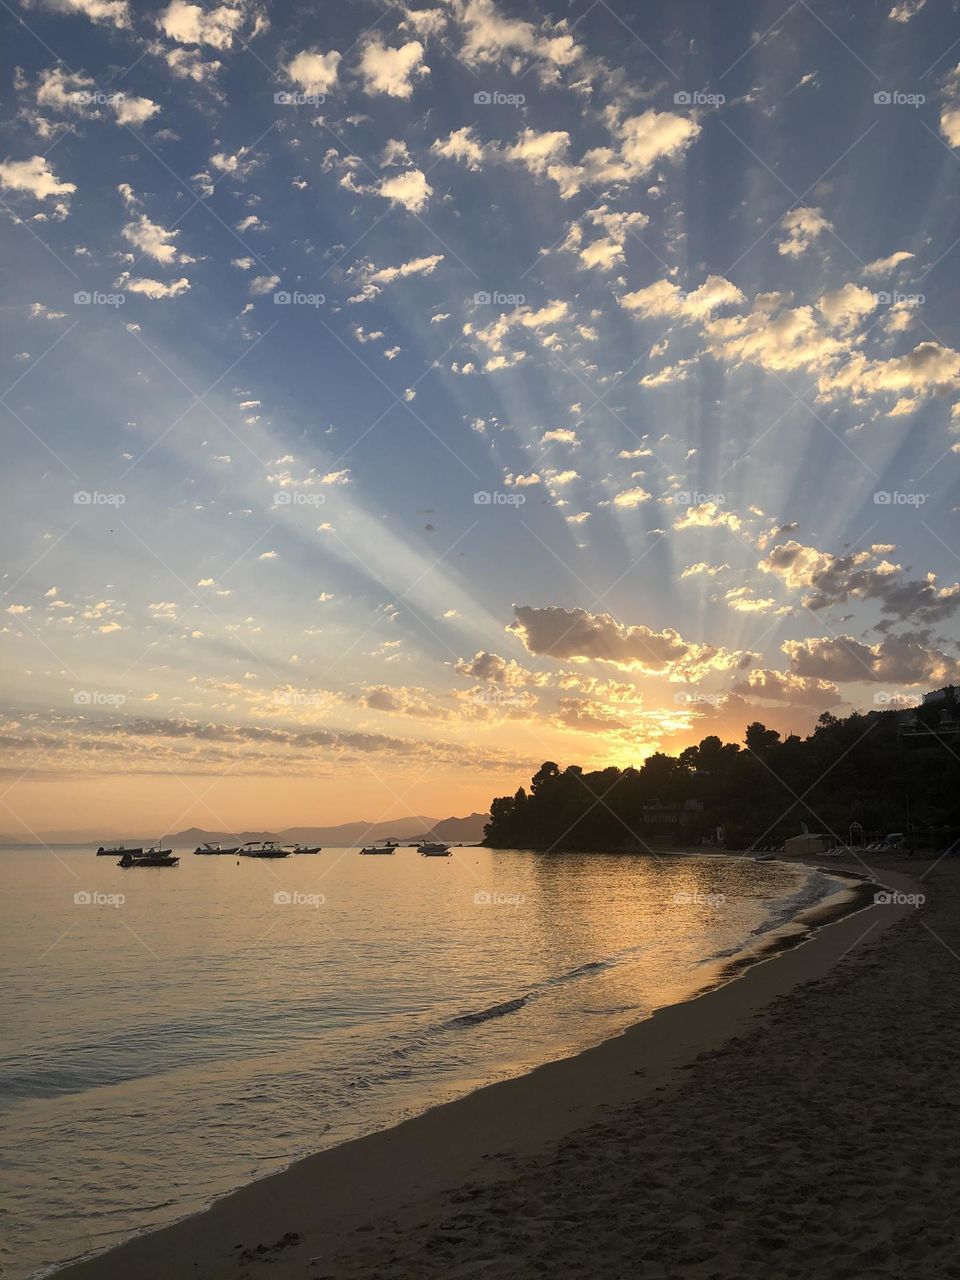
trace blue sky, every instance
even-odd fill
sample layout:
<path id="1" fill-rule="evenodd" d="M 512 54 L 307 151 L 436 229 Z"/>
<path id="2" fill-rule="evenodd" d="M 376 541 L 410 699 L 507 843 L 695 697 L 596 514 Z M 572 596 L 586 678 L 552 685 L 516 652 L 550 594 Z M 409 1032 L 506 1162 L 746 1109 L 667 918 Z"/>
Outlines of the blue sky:
<path id="1" fill-rule="evenodd" d="M 545 759 L 625 764 L 716 732 L 737 740 L 750 719 L 805 733 L 821 711 L 887 706 L 959 677 L 955 475 L 960 427 L 957 333 L 960 22 L 942 0 L 879 4 L 527 6 L 465 0 L 428 6 L 125 5 L 124 0 L 40 0 L 5 13 L 1 187 L 4 474 L 5 830 L 147 813 L 160 825 L 270 823 L 483 807 Z"/>

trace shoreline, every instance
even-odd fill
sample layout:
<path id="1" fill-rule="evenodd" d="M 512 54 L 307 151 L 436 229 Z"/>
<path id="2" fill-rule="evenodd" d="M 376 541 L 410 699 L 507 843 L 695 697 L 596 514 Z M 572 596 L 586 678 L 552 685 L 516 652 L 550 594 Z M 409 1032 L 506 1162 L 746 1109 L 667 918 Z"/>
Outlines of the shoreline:
<path id="1" fill-rule="evenodd" d="M 881 881 L 868 879 L 856 866 L 798 858 L 792 861 L 849 882 L 771 932 L 755 949 L 739 953 L 718 966 L 716 978 L 690 998 L 659 1009 L 617 1035 L 579 1053 L 544 1064 L 523 1075 L 495 1082 L 395 1125 L 309 1155 L 215 1200 L 210 1206 L 166 1226 L 133 1237 L 94 1257 L 46 1272 L 60 1280 L 120 1280 L 134 1274 L 147 1280 L 188 1273 L 205 1280 L 230 1280 L 258 1272 L 262 1263 L 274 1276 L 339 1275 L 335 1262 L 351 1235 L 380 1217 L 416 1217 L 452 1185 L 495 1183 L 519 1160 L 530 1158 L 602 1118 L 610 1108 L 635 1103 L 662 1089 L 698 1056 L 728 1042 L 776 998 L 828 972 L 866 934 L 891 925 L 913 908 L 874 905 L 873 895 Z M 884 887 L 913 892 L 913 882 L 898 869 L 883 870 Z M 862 916 L 870 910 L 877 916 L 864 931 Z"/>

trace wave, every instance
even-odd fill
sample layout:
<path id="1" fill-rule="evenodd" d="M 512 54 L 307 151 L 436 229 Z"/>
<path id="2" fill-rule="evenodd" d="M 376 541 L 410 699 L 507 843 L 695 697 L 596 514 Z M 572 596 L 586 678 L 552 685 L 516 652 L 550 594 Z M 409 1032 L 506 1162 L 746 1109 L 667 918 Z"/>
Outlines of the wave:
<path id="1" fill-rule="evenodd" d="M 454 1018 L 446 1025 L 450 1027 L 464 1025 L 473 1025 L 504 1016 L 521 1008 L 527 1003 L 532 993 L 502 1002 L 479 1011 L 467 1013 Z"/>

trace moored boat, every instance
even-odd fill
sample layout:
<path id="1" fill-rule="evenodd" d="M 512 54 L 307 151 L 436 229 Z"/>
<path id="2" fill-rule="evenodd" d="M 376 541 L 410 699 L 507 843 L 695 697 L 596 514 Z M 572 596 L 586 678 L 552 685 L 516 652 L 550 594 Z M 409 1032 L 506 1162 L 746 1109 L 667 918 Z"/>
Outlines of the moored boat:
<path id="1" fill-rule="evenodd" d="M 390 841 L 384 841 L 374 845 L 362 847 L 359 851 L 361 855 L 392 855 L 395 853 L 397 846 L 396 842 Z"/>
<path id="2" fill-rule="evenodd" d="M 127 855 L 138 856 L 144 853 L 142 846 L 128 848 L 122 844 L 108 847 L 100 846 L 96 852 L 96 856 L 122 856 Z"/>
<path id="3" fill-rule="evenodd" d="M 446 857 L 451 856 L 450 851 L 448 846 L 438 842 L 432 842 L 424 841 L 417 847 L 422 856 L 435 857 Z"/>
<path id="4" fill-rule="evenodd" d="M 281 847 L 276 841 L 259 841 L 245 843 L 239 851 L 239 856 L 272 859 L 289 857 L 291 850 Z"/>
<path id="5" fill-rule="evenodd" d="M 149 849 L 146 853 L 141 852 L 135 856 L 128 851 L 124 853 L 117 865 L 122 868 L 128 869 L 135 867 L 176 867 L 179 863 L 179 857 L 173 856 L 171 850 Z"/>
<path id="6" fill-rule="evenodd" d="M 237 854 L 240 850 L 242 846 L 224 846 L 207 842 L 202 845 L 197 847 L 193 852 L 197 855 L 230 855 Z"/>
<path id="7" fill-rule="evenodd" d="M 312 855 L 322 852 L 322 846 L 307 846 L 296 843 L 289 847 L 292 854 L 299 855 Z"/>

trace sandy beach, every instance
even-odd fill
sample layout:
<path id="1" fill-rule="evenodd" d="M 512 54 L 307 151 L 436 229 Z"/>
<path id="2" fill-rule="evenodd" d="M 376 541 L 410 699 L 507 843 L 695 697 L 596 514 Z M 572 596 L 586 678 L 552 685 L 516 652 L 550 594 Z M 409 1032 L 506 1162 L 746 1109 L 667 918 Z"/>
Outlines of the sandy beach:
<path id="1" fill-rule="evenodd" d="M 485 1089 L 398 1126 L 311 1157 L 218 1201 L 210 1210 L 57 1273 L 61 1280 L 165 1280 L 188 1275 L 210 1280 L 274 1277 L 525 1277 L 550 1272 L 565 1276 L 707 1277 L 957 1275 L 951 1226 L 958 1213 L 953 1167 L 960 1126 L 952 1107 L 955 1063 L 960 865 L 898 862 L 874 867 L 878 880 L 903 895 L 925 894 L 922 907 L 900 901 L 857 910 L 819 928 L 808 941 L 750 966 L 731 982 L 671 1008 L 590 1051 Z"/>

